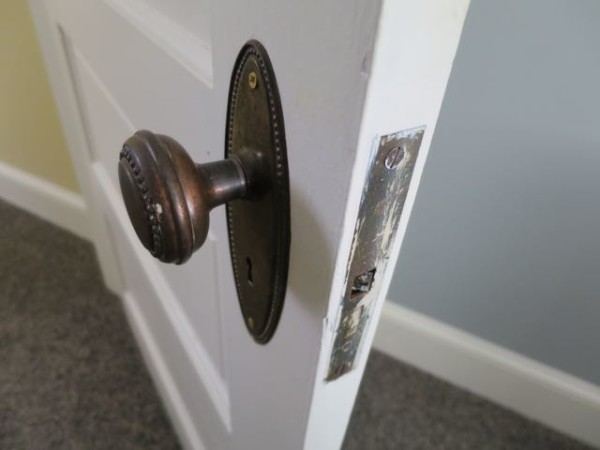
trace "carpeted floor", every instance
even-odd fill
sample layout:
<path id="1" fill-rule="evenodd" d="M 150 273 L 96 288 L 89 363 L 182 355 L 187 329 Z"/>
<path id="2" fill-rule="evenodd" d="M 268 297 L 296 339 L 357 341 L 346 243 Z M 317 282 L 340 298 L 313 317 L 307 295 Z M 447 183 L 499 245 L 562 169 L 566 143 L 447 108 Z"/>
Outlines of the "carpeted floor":
<path id="1" fill-rule="evenodd" d="M 0 200 L 0 364 L 0 450 L 88 449 L 155 449 L 165 450 L 179 448 L 176 437 L 161 405 L 129 329 L 118 299 L 104 288 L 91 245 Z M 378 353 L 372 352 L 344 444 L 345 450 L 394 449 L 562 449 L 577 450 L 590 448 Z"/>
<path id="2" fill-rule="evenodd" d="M 476 396 L 455 387 L 408 365 L 400 363 L 378 352 L 372 351 L 347 433 L 344 450 L 384 449 L 423 450 L 435 449 L 520 450 L 591 450 L 589 447 Z"/>

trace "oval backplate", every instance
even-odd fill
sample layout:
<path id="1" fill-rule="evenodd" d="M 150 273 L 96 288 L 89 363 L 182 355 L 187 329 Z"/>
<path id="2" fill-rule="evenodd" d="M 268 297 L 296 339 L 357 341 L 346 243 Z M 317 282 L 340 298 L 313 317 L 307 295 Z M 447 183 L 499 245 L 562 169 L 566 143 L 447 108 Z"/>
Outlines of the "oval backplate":
<path id="1" fill-rule="evenodd" d="M 227 216 L 230 250 L 238 298 L 246 327 L 257 343 L 266 344 L 273 336 L 281 315 L 286 291 L 289 260 L 290 234 L 290 203 L 288 171 L 284 124 L 281 103 L 274 73 L 267 52 L 258 41 L 247 42 L 238 55 L 232 75 L 229 94 L 225 147 L 225 157 L 240 156 L 247 157 L 247 152 L 254 152 L 262 162 L 267 186 L 259 198 L 237 200 L 227 204 Z"/>

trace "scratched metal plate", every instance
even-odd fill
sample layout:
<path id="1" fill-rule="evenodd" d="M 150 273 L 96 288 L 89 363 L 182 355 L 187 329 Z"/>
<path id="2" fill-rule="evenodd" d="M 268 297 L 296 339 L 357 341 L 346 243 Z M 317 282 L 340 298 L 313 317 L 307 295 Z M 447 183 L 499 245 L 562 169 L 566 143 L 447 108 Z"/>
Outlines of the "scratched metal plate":
<path id="1" fill-rule="evenodd" d="M 408 190 L 424 133 L 426 127 L 420 127 L 381 137 L 378 149 L 372 160 L 363 191 L 346 274 L 344 292 L 326 379 L 331 382 L 352 370 L 361 346 L 374 302 L 378 297 L 381 282 L 404 207 Z"/>

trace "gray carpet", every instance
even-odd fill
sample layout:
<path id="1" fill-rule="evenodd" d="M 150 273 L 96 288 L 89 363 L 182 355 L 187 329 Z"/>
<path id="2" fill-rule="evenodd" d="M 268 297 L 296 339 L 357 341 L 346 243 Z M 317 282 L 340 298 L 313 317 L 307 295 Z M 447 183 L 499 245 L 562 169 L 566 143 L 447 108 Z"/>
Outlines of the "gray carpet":
<path id="1" fill-rule="evenodd" d="M 176 449 L 178 444 L 134 341 L 118 299 L 104 288 L 91 244 L 0 201 L 0 336 L 0 450 L 85 449 Z"/>
<path id="2" fill-rule="evenodd" d="M 179 446 L 131 334 L 118 299 L 104 288 L 91 245 L 0 200 L 0 373 L 0 450 L 89 449 L 175 449 Z M 378 353 L 372 352 L 344 444 L 345 450 L 394 449 L 590 449 L 583 445 Z"/>

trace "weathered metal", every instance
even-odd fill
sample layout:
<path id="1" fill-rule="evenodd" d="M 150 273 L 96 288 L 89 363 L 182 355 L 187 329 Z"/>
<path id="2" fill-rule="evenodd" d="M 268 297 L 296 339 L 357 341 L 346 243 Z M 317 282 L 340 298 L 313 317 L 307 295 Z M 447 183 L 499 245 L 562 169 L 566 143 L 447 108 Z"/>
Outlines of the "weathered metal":
<path id="1" fill-rule="evenodd" d="M 371 162 L 362 196 L 346 273 L 344 289 L 339 311 L 334 340 L 329 362 L 326 380 L 334 380 L 351 371 L 361 348 L 365 331 L 368 327 L 374 301 L 378 296 L 382 278 L 385 271 L 400 220 L 425 128 L 421 127 L 381 137 L 377 151 Z"/>
<path id="2" fill-rule="evenodd" d="M 268 55 L 262 45 L 256 41 L 250 41 L 242 49 L 235 64 L 230 85 L 227 119 L 225 156 L 243 158 L 251 148 L 254 156 L 259 162 L 254 168 L 263 174 L 252 178 L 264 183 L 256 187 L 262 195 L 250 201 L 237 201 L 227 204 L 227 214 L 231 257 L 240 307 L 248 330 L 258 343 L 267 343 L 274 333 L 282 311 L 287 285 L 290 239 L 290 201 L 286 142 L 282 108 L 275 76 Z"/>

